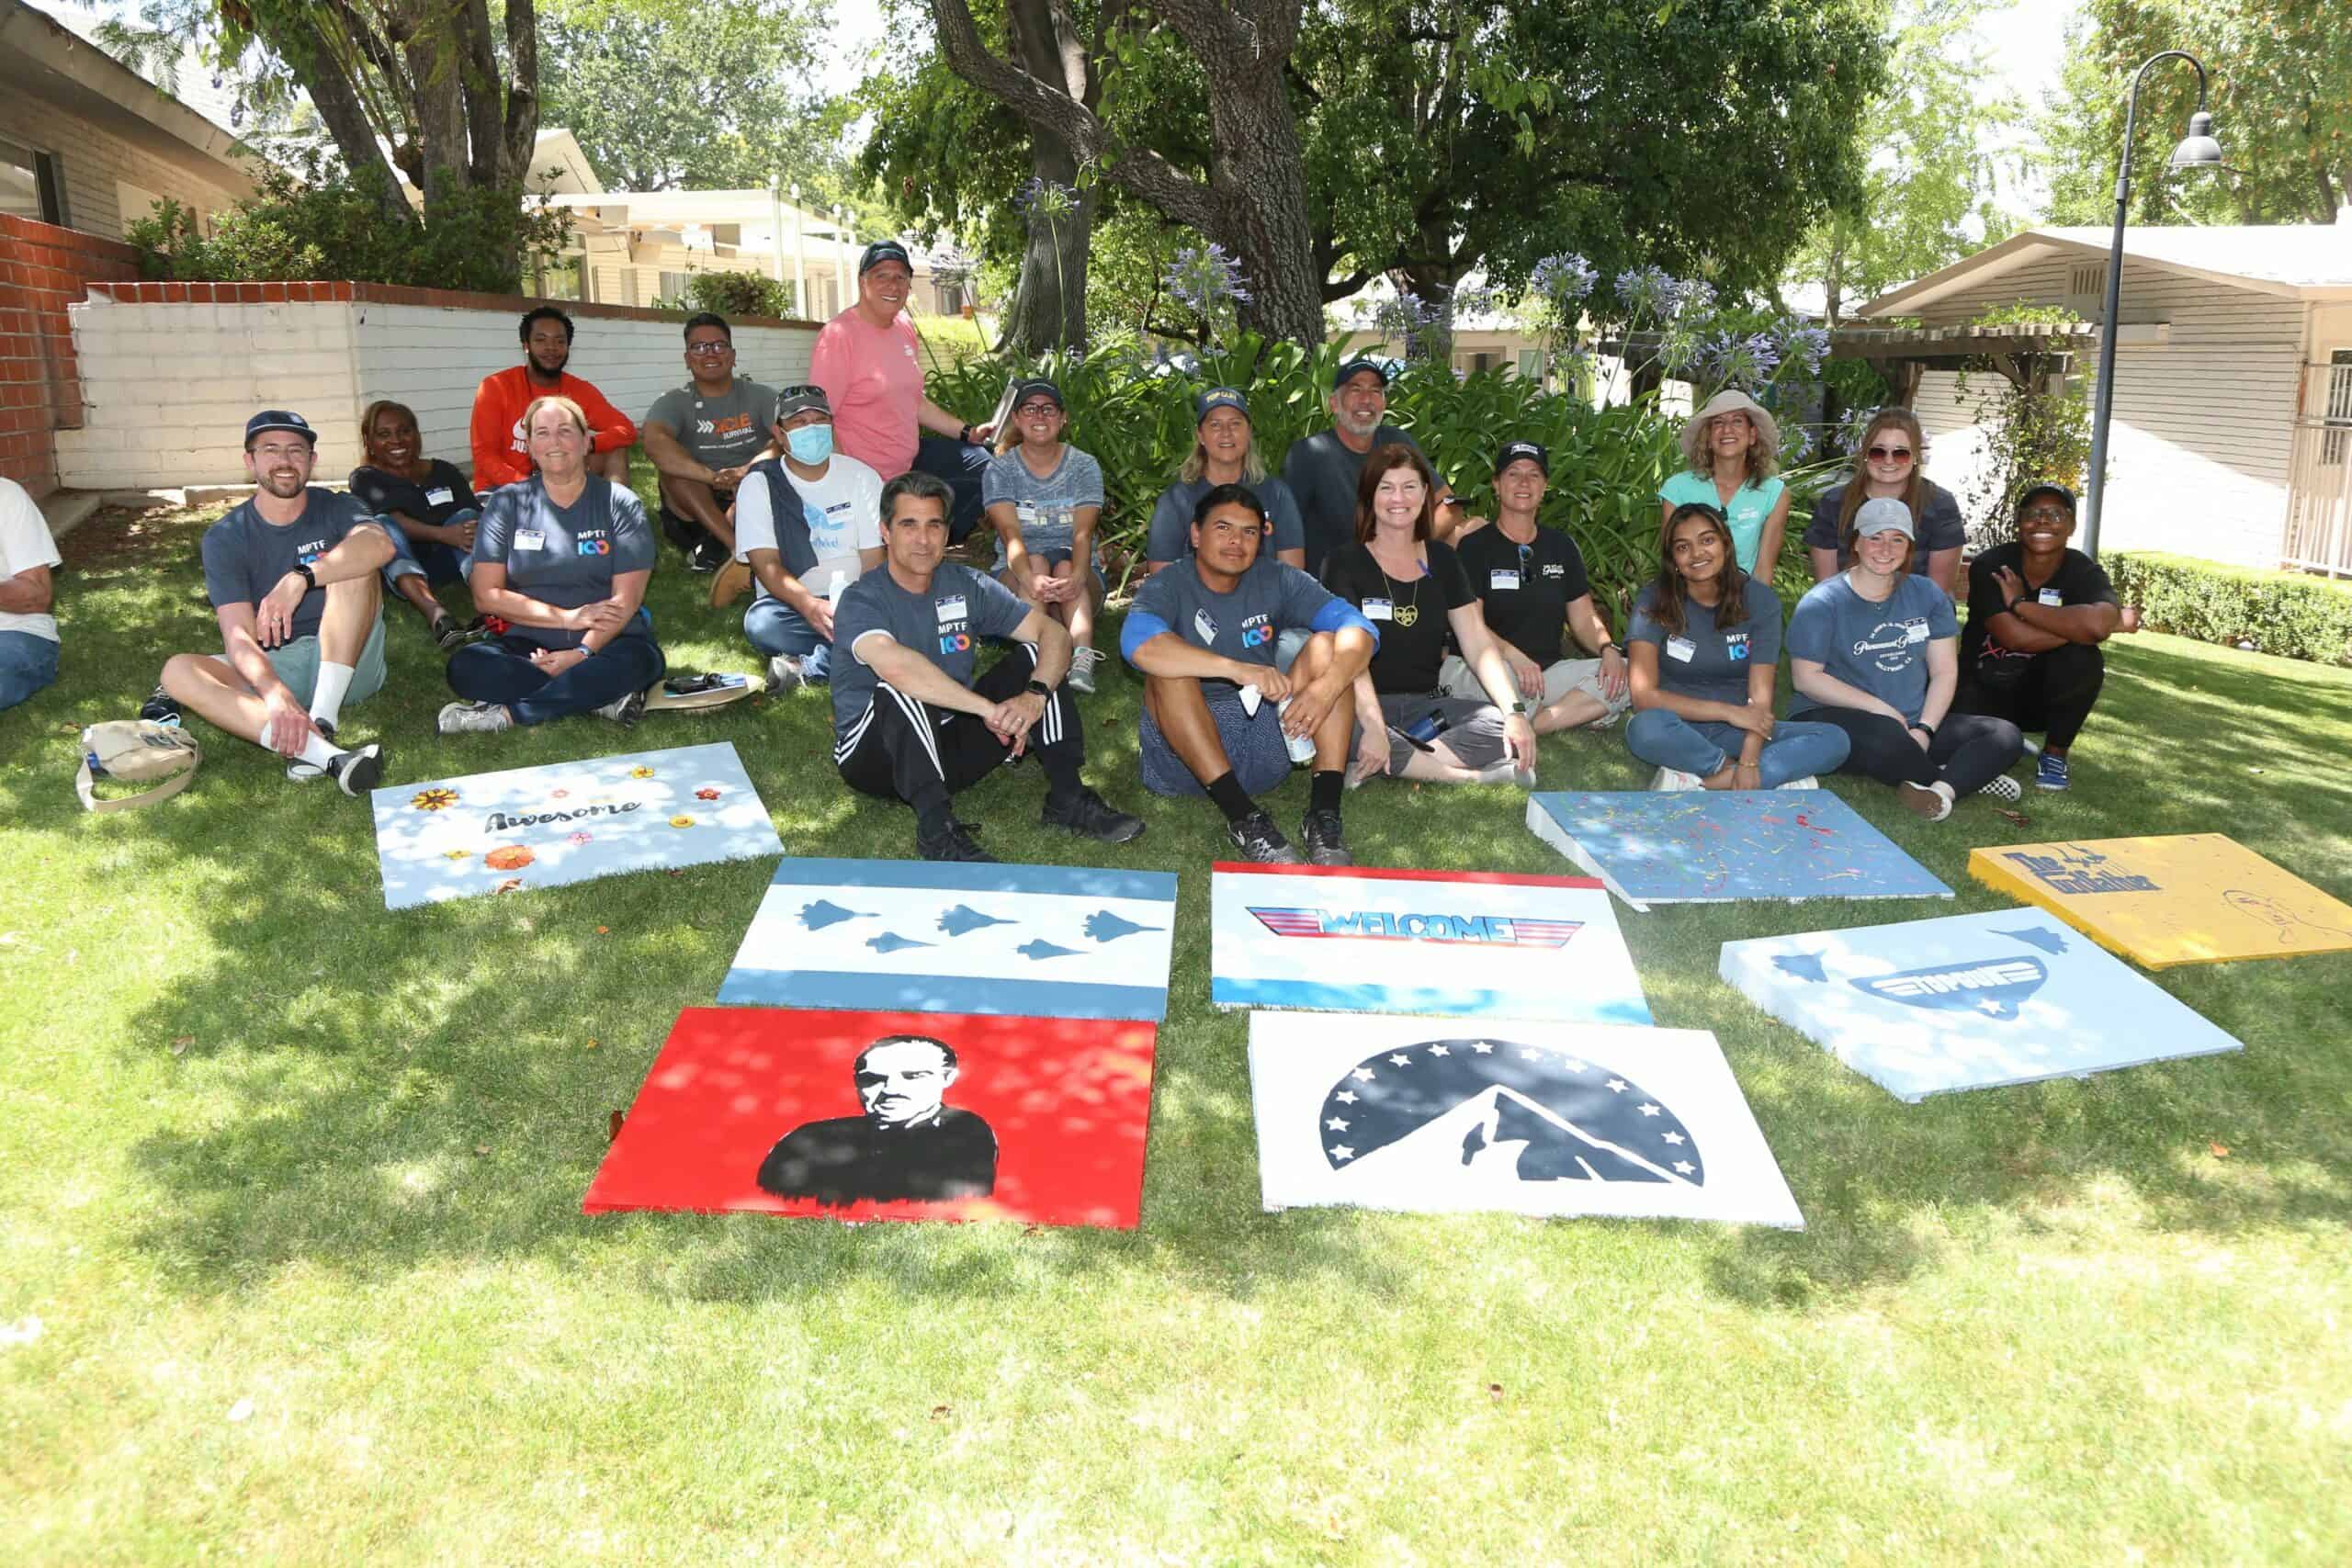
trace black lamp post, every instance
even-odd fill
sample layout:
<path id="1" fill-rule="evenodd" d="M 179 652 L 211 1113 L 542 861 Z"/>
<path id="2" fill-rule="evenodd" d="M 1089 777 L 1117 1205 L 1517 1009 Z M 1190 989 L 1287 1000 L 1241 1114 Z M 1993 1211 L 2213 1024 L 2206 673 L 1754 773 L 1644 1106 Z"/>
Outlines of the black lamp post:
<path id="1" fill-rule="evenodd" d="M 2097 557 L 2113 391 L 2118 316 L 2138 91 L 2148 69 L 2169 59 L 2186 60 L 2199 75 L 2199 100 L 2186 136 L 2172 152 L 2168 166 L 2171 171 L 2222 165 L 2222 155 L 2207 109 L 2208 82 L 2206 69 L 2194 56 L 2177 50 L 2161 52 L 2143 63 L 2133 79 L 2127 108 L 2126 128 L 2115 192 L 2115 214 L 2105 286 L 2105 305 L 2101 329 L 2092 440 L 2080 546 L 2086 554 Z"/>

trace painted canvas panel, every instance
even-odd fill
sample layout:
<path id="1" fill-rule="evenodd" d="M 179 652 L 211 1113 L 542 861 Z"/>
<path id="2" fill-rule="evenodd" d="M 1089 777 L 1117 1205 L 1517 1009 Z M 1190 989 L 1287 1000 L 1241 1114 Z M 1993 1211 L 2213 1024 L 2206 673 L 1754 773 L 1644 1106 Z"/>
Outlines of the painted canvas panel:
<path id="1" fill-rule="evenodd" d="M 2241 1043 L 2064 924 L 2039 910 L 2011 910 L 1724 943 L 1719 975 L 1744 995 L 1902 1100 L 1916 1102 L 1927 1095 L 2075 1076 L 2158 1060 L 2240 1050 Z"/>
<path id="2" fill-rule="evenodd" d="M 1212 889 L 1212 997 L 1219 1007 L 1541 1017 L 1646 1025 L 1652 1018 L 1608 894 L 1593 879 L 1341 867 L 1275 866 L 1222 862 L 1214 867 Z"/>
<path id="3" fill-rule="evenodd" d="M 582 1201 L 586 1213 L 637 1209 L 756 1213 L 854 1220 L 1009 1220 L 1045 1224 L 1133 1228 L 1138 1218 L 1157 1029 L 1148 1021 L 725 1008 L 682 1011 Z"/>
<path id="4" fill-rule="evenodd" d="M 726 1004 L 1159 1020 L 1164 1017 L 1178 879 L 1171 874 L 1026 865 L 787 858 L 779 864 L 718 996 Z"/>
<path id="5" fill-rule="evenodd" d="M 371 795 L 386 904 L 392 910 L 454 898 L 571 884 L 617 873 L 781 855 L 783 846 L 731 744 L 713 743 L 377 788 Z"/>
<path id="6" fill-rule="evenodd" d="M 1532 1214 L 1712 1220 L 1803 1228 L 1803 1216 L 1713 1036 L 1706 1032 L 1577 1024 L 1560 1021 L 1390 1017 L 1340 1020 L 1323 1015 L 1261 1011 L 1251 1017 L 1250 1058 L 1264 1207 L 1344 1206 L 1424 1212 L 1482 1210 Z"/>
<path id="7" fill-rule="evenodd" d="M 1532 830 L 1638 911 L 1655 904 L 1763 899 L 1952 897 L 1952 891 L 1830 791 L 1815 790 L 1541 793 L 1530 796 L 1526 819 Z"/>
<path id="8" fill-rule="evenodd" d="M 1971 852 L 1970 871 L 1980 882 L 2050 911 L 2105 946 L 2154 970 L 2180 964 L 2352 951 L 2352 908 L 2223 836 L 2199 834 L 1977 848 Z"/>

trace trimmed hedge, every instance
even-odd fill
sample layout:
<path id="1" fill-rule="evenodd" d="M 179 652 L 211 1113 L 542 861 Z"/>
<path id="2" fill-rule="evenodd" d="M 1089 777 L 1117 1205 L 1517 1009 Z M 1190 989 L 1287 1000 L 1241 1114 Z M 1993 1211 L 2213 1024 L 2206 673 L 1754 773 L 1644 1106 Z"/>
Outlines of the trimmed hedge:
<path id="1" fill-rule="evenodd" d="M 2121 600 L 2140 605 L 2144 626 L 2185 637 L 2232 645 L 2247 641 L 2265 653 L 2324 663 L 2352 664 L 2352 585 L 2302 573 L 2235 568 L 2159 552 L 2121 552 L 2102 558 Z"/>

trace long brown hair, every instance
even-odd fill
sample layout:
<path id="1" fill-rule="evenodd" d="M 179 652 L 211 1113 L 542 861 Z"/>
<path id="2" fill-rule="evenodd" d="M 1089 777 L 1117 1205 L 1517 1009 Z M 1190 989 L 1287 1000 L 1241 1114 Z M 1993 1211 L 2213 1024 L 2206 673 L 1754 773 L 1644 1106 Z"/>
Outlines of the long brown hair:
<path id="1" fill-rule="evenodd" d="M 1688 582 L 1673 560 L 1673 544 L 1679 526 L 1693 519 L 1701 520 L 1720 539 L 1724 564 L 1718 570 L 1719 597 L 1714 619 L 1719 631 L 1742 627 L 1747 621 L 1746 575 L 1738 567 L 1736 547 L 1722 511 L 1709 502 L 1684 502 L 1671 513 L 1659 534 L 1659 572 L 1653 585 L 1651 617 L 1669 633 L 1680 634 L 1687 626 Z"/>
<path id="2" fill-rule="evenodd" d="M 1368 456 L 1359 477 L 1355 532 L 1356 542 L 1368 544 L 1375 530 L 1372 504 L 1383 476 L 1396 468 L 1410 467 L 1417 471 L 1426 488 L 1423 504 L 1412 535 L 1417 542 L 1430 539 L 1436 505 L 1437 481 L 1432 468 L 1419 451 L 1399 442 L 1377 446 Z"/>
<path id="3" fill-rule="evenodd" d="M 1867 496 L 1867 448 L 1883 429 L 1901 429 L 1911 440 L 1913 455 L 1910 476 L 1901 498 L 1912 514 L 1915 528 L 1922 519 L 1927 490 L 1924 469 L 1926 457 L 1924 434 L 1919 421 L 1910 410 L 1898 406 L 1881 407 L 1867 425 L 1857 449 L 1853 475 L 1844 490 L 1837 529 L 1841 538 L 1850 538 L 1857 512 Z"/>

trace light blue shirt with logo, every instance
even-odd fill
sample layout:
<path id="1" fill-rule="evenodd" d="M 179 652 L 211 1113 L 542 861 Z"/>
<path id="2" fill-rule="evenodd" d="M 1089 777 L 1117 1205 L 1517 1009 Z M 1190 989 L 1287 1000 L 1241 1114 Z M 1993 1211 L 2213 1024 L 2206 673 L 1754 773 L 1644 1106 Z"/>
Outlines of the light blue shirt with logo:
<path id="1" fill-rule="evenodd" d="M 1784 643 L 1792 658 L 1818 661 L 1828 674 L 1895 707 L 1907 723 L 1918 721 L 1928 682 L 1928 649 L 1936 640 L 1958 637 L 1958 621 L 1951 597 L 1928 578 L 1906 574 L 1885 601 L 1872 603 L 1857 592 L 1844 573 L 1818 583 L 1802 598 L 1790 618 Z M 1827 705 L 1798 694 L 1789 715 L 1792 719 Z"/>

